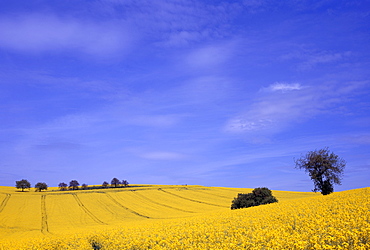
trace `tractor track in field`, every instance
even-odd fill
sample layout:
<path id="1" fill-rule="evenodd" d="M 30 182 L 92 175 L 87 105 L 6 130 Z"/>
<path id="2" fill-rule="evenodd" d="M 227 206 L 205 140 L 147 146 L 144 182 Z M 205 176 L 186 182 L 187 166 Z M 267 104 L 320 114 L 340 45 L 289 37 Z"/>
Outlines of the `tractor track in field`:
<path id="1" fill-rule="evenodd" d="M 136 195 L 143 198 L 144 199 L 152 203 L 162 206 L 175 210 L 188 213 L 197 213 L 193 211 L 190 211 L 174 207 L 161 203 L 154 201 L 148 198 L 143 195 L 138 193 L 138 191 L 133 190 L 132 192 Z"/>
<path id="2" fill-rule="evenodd" d="M 197 192 L 209 195 L 215 196 L 221 198 L 228 199 L 232 199 L 232 198 L 221 195 L 214 194 L 210 193 L 205 192 L 207 191 L 202 191 L 205 189 L 201 190 L 195 189 L 191 189 L 191 191 Z"/>
<path id="3" fill-rule="evenodd" d="M 171 192 L 163 190 L 162 188 L 158 188 L 158 190 L 166 193 L 177 197 L 183 199 L 194 202 L 208 205 L 220 207 L 226 208 L 227 206 L 220 205 L 206 202 L 201 201 L 192 199 L 178 195 L 179 194 L 175 194 Z"/>
<path id="4" fill-rule="evenodd" d="M 106 223 L 105 223 L 98 218 L 85 206 L 77 195 L 78 194 L 72 194 L 78 204 L 83 211 L 92 219 L 96 222 L 100 224 L 106 225 Z"/>
<path id="5" fill-rule="evenodd" d="M 108 198 L 117 205 L 131 213 L 141 217 L 149 219 L 154 219 L 151 217 L 149 217 L 145 215 L 143 215 L 127 207 L 126 207 L 123 205 L 109 194 L 107 193 L 105 193 Z"/>
<path id="6" fill-rule="evenodd" d="M 11 194 L 6 194 L 6 196 L 0 205 L 0 213 L 1 213 L 7 204 L 11 196 Z"/>
<path id="7" fill-rule="evenodd" d="M 47 234 L 51 232 L 49 232 L 48 224 L 46 208 L 46 195 L 42 195 L 41 198 L 41 231 L 43 234 Z"/>

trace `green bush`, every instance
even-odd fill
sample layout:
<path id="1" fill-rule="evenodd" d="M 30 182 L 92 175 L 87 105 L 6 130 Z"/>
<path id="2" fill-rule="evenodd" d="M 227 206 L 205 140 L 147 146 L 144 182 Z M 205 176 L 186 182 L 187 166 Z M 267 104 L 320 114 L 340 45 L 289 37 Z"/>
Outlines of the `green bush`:
<path id="1" fill-rule="evenodd" d="M 261 205 L 266 204 L 273 203 L 278 201 L 272 194 L 271 190 L 265 187 L 261 188 L 256 188 L 250 193 L 245 194 L 239 193 L 237 197 L 232 201 L 231 209 L 235 209 L 244 208 Z"/>

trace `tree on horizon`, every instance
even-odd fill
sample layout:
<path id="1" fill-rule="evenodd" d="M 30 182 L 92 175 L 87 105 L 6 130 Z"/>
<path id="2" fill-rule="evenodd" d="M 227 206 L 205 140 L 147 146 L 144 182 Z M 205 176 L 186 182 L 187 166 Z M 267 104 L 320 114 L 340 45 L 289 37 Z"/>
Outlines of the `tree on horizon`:
<path id="1" fill-rule="evenodd" d="M 123 180 L 121 183 L 122 183 L 122 186 L 123 184 L 126 188 L 129 184 L 127 180 Z"/>
<path id="2" fill-rule="evenodd" d="M 113 178 L 111 182 L 111 185 L 115 185 L 113 186 L 116 187 L 121 184 L 121 183 L 118 178 Z"/>
<path id="3" fill-rule="evenodd" d="M 61 183 L 60 182 L 58 186 L 61 191 L 66 190 L 68 185 L 66 183 L 62 182 Z"/>
<path id="4" fill-rule="evenodd" d="M 74 180 L 70 181 L 70 183 L 69 188 L 73 190 L 78 189 L 79 184 L 77 180 Z"/>
<path id="5" fill-rule="evenodd" d="M 40 191 L 44 190 L 47 190 L 48 187 L 46 183 L 44 182 L 39 182 L 35 185 L 36 191 L 42 192 Z"/>
<path id="6" fill-rule="evenodd" d="M 23 179 L 19 181 L 16 181 L 16 188 L 18 189 L 22 189 L 22 193 L 24 190 L 25 189 L 30 189 L 31 187 L 31 185 L 29 181 L 25 179 Z"/>
<path id="7" fill-rule="evenodd" d="M 296 168 L 303 169 L 308 172 L 310 177 L 314 183 L 314 188 L 312 191 L 316 192 L 319 191 L 324 195 L 328 195 L 334 191 L 333 185 L 336 184 L 341 185 L 341 180 L 346 163 L 342 158 L 332 152 L 329 151 L 328 147 L 319 150 L 309 151 L 306 155 L 302 155 L 299 159 L 295 160 Z"/>

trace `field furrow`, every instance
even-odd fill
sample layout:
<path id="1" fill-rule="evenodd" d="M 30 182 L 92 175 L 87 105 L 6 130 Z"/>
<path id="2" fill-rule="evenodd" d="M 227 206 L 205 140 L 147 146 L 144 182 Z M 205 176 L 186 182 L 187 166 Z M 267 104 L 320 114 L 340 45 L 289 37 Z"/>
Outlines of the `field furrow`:
<path id="1" fill-rule="evenodd" d="M 202 201 L 189 198 L 185 197 L 181 195 L 176 194 L 167 190 L 165 190 L 161 188 L 159 189 L 158 190 L 169 194 L 180 198 L 183 199 L 194 202 L 199 203 L 200 203 L 213 206 L 221 207 L 225 208 L 228 207 L 228 206 L 216 204 Z"/>
<path id="2" fill-rule="evenodd" d="M 38 194 L 32 193 L 14 193 L 0 215 L 0 249 L 105 249 L 109 250 L 124 249 L 296 249 L 370 249 L 370 207 L 369 202 L 370 188 L 339 192 L 326 196 L 312 195 L 296 192 L 275 191 L 276 195 L 281 197 L 282 202 L 243 209 L 232 210 L 213 206 L 205 203 L 223 204 L 227 198 L 218 199 L 213 188 L 158 186 L 146 189 L 113 189 L 102 192 L 77 191 L 66 193 L 59 192 Z M 187 213 L 174 209 L 176 204 L 185 210 L 193 211 L 196 213 Z M 92 218 L 91 214 L 97 218 L 101 218 L 109 225 L 103 225 Z M 229 196 L 246 191 L 236 189 Z M 230 192 L 220 189 L 220 197 Z M 39 230 L 34 230 L 28 225 L 37 225 Z M 47 232 L 47 227 L 53 235 L 40 233 Z M 162 219 L 154 217 L 162 212 Z M 170 217 L 178 213 L 178 218 Z M 148 217 L 157 219 L 148 221 Z"/>
<path id="3" fill-rule="evenodd" d="M 273 195 L 279 199 L 278 203 L 244 209 L 230 210 L 231 200 L 239 193 L 251 193 L 251 189 L 222 188 L 197 186 L 179 186 L 140 185 L 132 187 L 97 190 L 81 190 L 67 191 L 23 192 L 6 188 L 0 189 L 0 249 L 175 249 L 369 249 L 370 245 L 369 236 L 370 230 L 369 211 L 369 202 L 370 188 L 339 192 L 326 196 L 313 193 L 273 191 Z"/>
<path id="4" fill-rule="evenodd" d="M 208 195 L 215 197 L 217 197 L 219 199 L 226 199 L 230 200 L 230 196 L 228 196 L 212 193 L 212 191 L 207 189 L 208 190 L 202 189 L 195 189 L 191 191 L 195 192 L 200 193 Z"/>
<path id="5" fill-rule="evenodd" d="M 6 197 L 5 197 L 0 205 L 0 213 L 1 213 L 7 204 L 11 196 L 11 194 L 6 194 Z"/>
<path id="6" fill-rule="evenodd" d="M 107 224 L 103 222 L 99 219 L 84 205 L 79 198 L 77 194 L 74 193 L 73 196 L 77 202 L 80 208 L 89 216 L 96 222 L 100 224 Z"/>
<path id="7" fill-rule="evenodd" d="M 40 197 L 39 195 L 34 195 L 18 193 L 7 196 L 5 200 L 3 200 L 2 211 L 0 214 L 0 227 L 4 233 L 0 233 L 0 237 L 8 237 L 16 234 L 27 235 L 31 235 L 35 232 L 40 233 L 41 216 Z"/>
<path id="8" fill-rule="evenodd" d="M 114 192 L 110 192 L 110 195 L 115 198 L 118 202 L 122 204 L 126 207 L 138 213 L 146 216 L 153 219 L 163 219 L 172 218 L 187 217 L 192 214 L 188 212 L 203 212 L 208 209 L 209 205 L 187 201 L 186 201 L 184 205 L 183 199 L 170 197 L 178 203 L 176 207 L 180 206 L 183 207 L 182 210 L 186 210 L 186 212 L 177 210 L 153 203 L 149 201 L 142 196 L 138 196 L 135 192 L 138 192 L 148 194 L 147 197 L 153 197 L 149 194 L 154 194 L 152 190 L 138 191 L 132 191 L 128 190 L 126 191 Z M 157 189 L 157 195 L 152 198 L 171 207 L 171 203 L 169 204 L 164 201 L 163 196 L 170 196 L 164 192 L 160 192 L 159 193 Z M 189 206 L 192 208 L 188 210 L 187 204 L 199 204 L 195 206 Z"/>
<path id="9" fill-rule="evenodd" d="M 161 203 L 172 207 L 184 210 L 188 212 L 193 212 L 186 215 L 186 216 L 191 215 L 197 213 L 202 213 L 222 209 L 226 209 L 217 206 L 209 205 L 210 204 L 196 202 L 178 197 L 168 193 L 158 190 L 158 186 L 150 190 L 141 191 L 138 190 L 140 194 L 144 195 L 144 196 Z M 180 188 L 174 187 L 169 186 L 164 188 L 165 189 L 175 193 Z M 195 196 L 189 198 L 196 200 L 202 201 L 196 194 Z M 213 202 L 216 204 L 218 202 Z"/>
<path id="10" fill-rule="evenodd" d="M 151 217 L 141 214 L 123 205 L 122 204 L 122 203 L 118 201 L 110 195 L 111 194 L 106 193 L 106 196 L 113 202 L 122 208 L 130 212 L 131 213 L 136 215 L 140 217 L 150 219 Z"/>
<path id="11" fill-rule="evenodd" d="M 86 213 L 84 209 L 79 206 L 77 201 L 71 193 L 61 194 L 47 194 L 47 203 L 45 204 L 48 217 L 48 228 L 51 233 L 66 232 L 80 228 L 92 227 L 98 225 L 103 225 L 100 223 L 98 223 Z"/>
<path id="12" fill-rule="evenodd" d="M 210 203 L 214 203 L 227 207 L 230 205 L 233 198 L 232 197 L 237 195 L 235 193 L 229 196 L 229 197 L 216 194 L 213 193 L 212 190 L 203 188 L 193 188 L 195 189 L 190 189 L 173 191 L 173 193 L 177 193 L 182 196 L 186 198 L 190 198 L 195 197 L 200 200 L 204 202 Z"/>
<path id="13" fill-rule="evenodd" d="M 49 233 L 47 217 L 46 206 L 46 195 L 42 195 L 41 198 L 41 230 L 42 233 L 45 234 Z"/>
<path id="14" fill-rule="evenodd" d="M 151 203 L 164 207 L 179 211 L 187 213 L 196 213 L 193 211 L 191 211 L 179 208 L 172 206 L 159 202 L 157 202 L 153 200 L 142 194 L 147 192 L 134 191 L 134 194 Z"/>

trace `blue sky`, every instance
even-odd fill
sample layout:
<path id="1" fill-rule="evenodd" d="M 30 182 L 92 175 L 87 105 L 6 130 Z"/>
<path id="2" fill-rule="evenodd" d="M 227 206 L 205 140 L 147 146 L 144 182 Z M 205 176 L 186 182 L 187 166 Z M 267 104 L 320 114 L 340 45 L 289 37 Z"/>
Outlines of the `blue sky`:
<path id="1" fill-rule="evenodd" d="M 334 186 L 337 191 L 369 186 L 370 174 L 370 45 L 370 1 L 271 1 L 265 0 L 225 1 L 192 1 L 182 0 L 160 1 L 109 0 L 93 1 L 5 1 L 0 2 L 0 185 L 14 186 L 16 180 L 27 178 L 33 185 L 41 180 L 51 186 L 74 179 L 91 185 L 109 181 L 114 177 L 142 184 L 188 184 L 251 188 L 263 186 L 278 190 L 311 191 L 313 185 L 307 174 L 294 168 L 294 159 L 309 151 L 326 147 L 347 161 L 342 186 Z"/>

